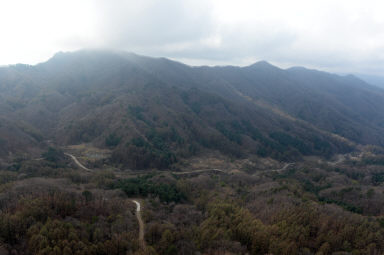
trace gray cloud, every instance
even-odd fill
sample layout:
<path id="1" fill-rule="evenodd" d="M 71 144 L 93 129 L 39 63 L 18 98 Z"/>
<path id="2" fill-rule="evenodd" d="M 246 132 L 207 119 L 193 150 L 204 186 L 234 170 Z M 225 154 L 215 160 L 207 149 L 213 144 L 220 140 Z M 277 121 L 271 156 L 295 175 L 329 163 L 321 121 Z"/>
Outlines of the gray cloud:
<path id="1" fill-rule="evenodd" d="M 211 13 L 212 5 L 207 1 L 183 1 L 177 0 L 153 1 L 117 0 L 115 1 L 99 1 L 96 9 L 100 18 L 98 25 L 102 38 L 102 43 L 109 47 L 124 48 L 142 48 L 148 50 L 154 49 L 165 50 L 168 45 L 172 45 L 195 42 L 195 41 L 208 36 L 212 33 L 213 22 L 211 18 Z"/>
<path id="2" fill-rule="evenodd" d="M 233 20 L 226 22 L 226 16 L 218 17 L 217 12 L 220 1 L 187 0 L 143 1 L 126 0 L 108 1 L 95 1 L 98 22 L 98 46 L 128 50 L 143 54 L 168 57 L 196 64 L 210 63 L 215 64 L 236 64 L 245 65 L 257 60 L 265 59 L 282 66 L 301 65 L 333 71 L 380 73 L 384 57 L 382 48 L 374 45 L 384 41 L 381 25 L 382 21 L 377 21 L 372 13 L 373 7 L 360 11 L 358 9 L 366 2 L 358 1 L 351 2 L 343 0 L 337 3 L 327 0 L 322 3 L 296 0 L 286 4 L 282 1 L 262 1 L 258 4 L 251 4 L 253 1 L 241 0 L 237 3 L 244 6 L 238 9 L 226 10 Z M 246 12 L 243 17 L 241 11 Z M 230 6 L 236 6 L 233 2 Z"/>
<path id="3" fill-rule="evenodd" d="M 352 72 L 380 74 L 384 71 L 384 17 L 382 13 L 384 3 L 380 0 L 290 0 L 152 0 L 116 0 L 112 1 L 98 0 L 69 0 L 65 2 L 53 1 L 35 0 L 33 4 L 26 0 L 20 0 L 30 7 L 20 14 L 18 4 L 8 5 L 0 3 L 0 25 L 3 35 L 0 45 L 1 65 L 28 57 L 26 63 L 35 63 L 38 58 L 42 61 L 56 51 L 86 48 L 111 48 L 129 51 L 144 55 L 168 57 L 194 65 L 207 64 L 221 64 L 246 65 L 259 60 L 266 60 L 283 67 L 301 65 L 336 72 Z"/>

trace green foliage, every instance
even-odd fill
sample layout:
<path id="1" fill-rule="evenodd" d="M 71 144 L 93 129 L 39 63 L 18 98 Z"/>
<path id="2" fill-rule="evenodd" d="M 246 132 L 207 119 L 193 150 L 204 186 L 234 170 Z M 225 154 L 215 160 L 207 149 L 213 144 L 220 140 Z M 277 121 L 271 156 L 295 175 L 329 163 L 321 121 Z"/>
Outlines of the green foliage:
<path id="1" fill-rule="evenodd" d="M 132 168 L 139 169 L 156 168 L 163 169 L 170 167 L 173 163 L 177 162 L 177 157 L 174 152 L 175 148 L 171 149 L 170 145 L 174 144 L 174 147 L 183 146 L 184 141 L 173 127 L 172 127 L 163 131 L 157 131 L 155 128 L 146 133 L 145 139 L 141 137 L 132 138 L 125 148 L 120 148 L 114 151 L 111 159 L 115 162 L 125 164 Z"/>
<path id="2" fill-rule="evenodd" d="M 226 137 L 231 141 L 235 142 L 240 145 L 242 142 L 241 137 L 241 133 L 242 129 L 241 128 L 238 124 L 237 122 L 233 122 L 230 128 L 226 126 L 223 122 L 220 122 L 216 124 L 216 129 L 217 129 Z"/>
<path id="3" fill-rule="evenodd" d="M 82 194 L 84 197 L 86 201 L 86 202 L 90 202 L 93 198 L 93 196 L 92 192 L 91 192 L 88 190 L 84 190 L 82 193 Z"/>
<path id="4" fill-rule="evenodd" d="M 375 185 L 379 185 L 384 182 L 384 172 L 375 172 L 377 173 L 373 173 L 372 176 L 372 183 Z"/>
<path id="5" fill-rule="evenodd" d="M 302 141 L 301 140 L 290 135 L 282 132 L 274 132 L 270 134 L 270 137 L 276 141 L 281 145 L 285 147 L 292 147 L 296 149 L 301 153 L 304 155 L 310 154 L 308 153 L 311 152 L 311 149 Z"/>
<path id="6" fill-rule="evenodd" d="M 303 183 L 303 188 L 306 192 L 310 192 L 318 196 L 319 192 L 322 190 L 330 188 L 332 185 L 329 183 L 328 183 L 324 185 L 316 185 L 311 182 L 312 181 L 306 180 Z"/>
<path id="7" fill-rule="evenodd" d="M 143 196 L 145 197 L 149 195 L 156 197 L 159 197 L 160 200 L 167 203 L 172 202 L 179 202 L 186 199 L 185 194 L 181 191 L 173 184 L 155 183 L 150 180 L 150 175 L 140 177 L 122 180 L 119 181 L 113 185 L 113 188 L 119 188 L 123 190 L 128 196 Z"/>
<path id="8" fill-rule="evenodd" d="M 136 137 L 138 138 L 133 138 L 131 141 L 132 144 L 137 147 L 150 147 L 150 145 L 141 137 Z"/>
<path id="9" fill-rule="evenodd" d="M 319 201 L 322 202 L 333 204 L 335 204 L 339 206 L 348 211 L 355 213 L 362 214 L 363 211 L 361 207 L 356 206 L 342 201 L 340 200 L 330 199 L 332 198 L 319 197 Z"/>
<path id="10" fill-rule="evenodd" d="M 373 197 L 375 194 L 375 190 L 374 189 L 370 189 L 366 192 L 368 193 L 366 194 L 368 198 L 373 198 Z"/>
<path id="11" fill-rule="evenodd" d="M 377 219 L 381 227 L 384 228 L 384 217 L 379 218 Z"/>
<path id="12" fill-rule="evenodd" d="M 106 137 L 105 142 L 106 146 L 110 147 L 114 147 L 118 145 L 120 143 L 121 139 L 122 138 L 118 136 L 114 133 L 110 134 L 110 135 Z"/>
<path id="13" fill-rule="evenodd" d="M 64 156 L 62 151 L 58 149 L 51 147 L 49 147 L 49 148 L 46 152 L 42 154 L 42 156 L 44 159 L 53 163 L 59 163 L 59 162 L 63 157 Z"/>
<path id="14" fill-rule="evenodd" d="M 330 143 L 326 140 L 325 139 L 315 135 L 310 136 L 310 140 L 313 144 L 313 148 L 314 150 L 319 152 L 320 154 L 321 155 L 326 156 L 330 156 L 332 153 L 332 147 Z"/>

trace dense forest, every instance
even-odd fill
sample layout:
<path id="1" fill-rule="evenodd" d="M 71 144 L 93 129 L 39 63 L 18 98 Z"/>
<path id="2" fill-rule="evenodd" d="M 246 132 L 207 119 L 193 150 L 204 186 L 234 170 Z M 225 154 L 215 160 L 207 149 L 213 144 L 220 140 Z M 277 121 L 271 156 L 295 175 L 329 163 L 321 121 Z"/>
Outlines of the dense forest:
<path id="1" fill-rule="evenodd" d="M 62 152 L 49 149 L 42 160 L 20 160 L 12 166 L 1 171 L 0 180 L 1 202 L 0 239 L 4 249 L 8 249 L 13 254 L 194 254 L 198 252 L 206 254 L 381 254 L 384 250 L 384 169 L 382 157 L 369 154 L 358 159 L 351 157 L 339 162 L 306 160 L 275 171 L 270 171 L 262 168 L 263 162 L 256 158 L 252 160 L 223 160 L 220 164 L 228 167 L 228 171 L 187 171 L 183 172 L 155 171 L 139 174 L 128 171 L 102 170 L 84 171 L 70 167 L 73 163 L 69 157 L 62 157 Z M 138 238 L 138 225 L 135 215 L 135 206 L 131 199 L 140 199 L 143 207 L 143 217 L 145 224 L 145 248 L 141 247 Z M 275 168 L 280 164 L 274 160 Z M 207 157 L 206 162 L 213 160 Z"/>

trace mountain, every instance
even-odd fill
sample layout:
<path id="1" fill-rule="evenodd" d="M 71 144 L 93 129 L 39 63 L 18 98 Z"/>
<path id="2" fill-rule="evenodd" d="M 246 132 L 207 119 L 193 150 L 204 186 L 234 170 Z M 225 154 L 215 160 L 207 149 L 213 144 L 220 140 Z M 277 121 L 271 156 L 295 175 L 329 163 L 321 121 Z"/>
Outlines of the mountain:
<path id="1" fill-rule="evenodd" d="M 275 158 L 284 161 L 298 160 L 304 155 L 315 155 L 329 157 L 335 154 L 353 151 L 358 144 L 384 146 L 384 91 L 368 84 L 353 76 L 343 76 L 301 68 L 280 69 L 264 61 L 245 67 L 226 66 L 222 67 L 192 67 L 163 58 L 152 58 L 118 51 L 83 50 L 75 52 L 59 53 L 46 62 L 34 66 L 18 65 L 0 68 L 0 156 L 4 160 L 26 153 L 39 153 L 46 148 L 47 140 L 58 146 L 86 143 L 91 143 L 99 147 L 106 147 L 112 150 L 111 162 L 134 169 L 155 168 L 167 168 L 177 161 L 211 151 L 216 151 L 231 157 L 245 157 L 251 155 Z"/>
<path id="2" fill-rule="evenodd" d="M 375 75 L 360 74 L 356 74 L 357 77 L 365 81 L 370 84 L 374 85 L 381 88 L 384 88 L 384 78 L 383 76 Z"/>

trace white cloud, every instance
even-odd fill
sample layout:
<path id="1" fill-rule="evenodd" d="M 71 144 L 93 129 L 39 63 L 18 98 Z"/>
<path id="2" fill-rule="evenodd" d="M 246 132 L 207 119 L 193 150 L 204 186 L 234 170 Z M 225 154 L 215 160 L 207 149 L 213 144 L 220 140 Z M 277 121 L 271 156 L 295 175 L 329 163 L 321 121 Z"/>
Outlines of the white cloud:
<path id="1" fill-rule="evenodd" d="M 31 1 L 11 0 L 0 1 L 0 30 L 1 34 L 0 47 L 0 64 L 8 64 L 21 62 L 26 63 L 34 63 L 45 60 L 54 53 L 58 51 L 64 42 L 73 40 L 75 38 L 84 38 L 88 37 L 94 28 L 93 24 L 94 20 L 90 11 L 90 1 L 85 0 L 79 1 L 72 0 L 62 1 L 38 0 Z M 73 45 L 72 50 L 80 46 L 78 45 Z M 66 49 L 71 49 L 71 46 Z"/>
<path id="2" fill-rule="evenodd" d="M 376 0 L 290 0 L 140 0 L 116 0 L 112 1 L 100 0 L 63 1 L 45 0 L 25 1 L 19 0 L 5 0 L 0 2 L 0 30 L 2 34 L 0 42 L 0 64 L 20 62 L 33 63 L 44 60 L 58 50 L 72 50 L 90 47 L 101 47 L 128 50 L 147 55 L 171 57 L 193 64 L 250 64 L 250 61 L 265 59 L 282 66 L 301 65 L 333 71 L 379 73 L 383 72 L 384 56 L 384 2 Z"/>

